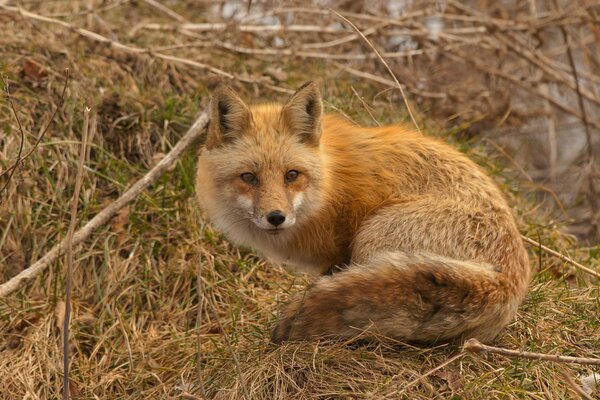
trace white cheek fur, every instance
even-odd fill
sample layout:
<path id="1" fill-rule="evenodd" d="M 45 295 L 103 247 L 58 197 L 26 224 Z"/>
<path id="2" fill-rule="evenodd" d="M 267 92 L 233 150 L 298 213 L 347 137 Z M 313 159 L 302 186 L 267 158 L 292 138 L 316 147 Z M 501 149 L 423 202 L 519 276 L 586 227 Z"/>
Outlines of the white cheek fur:
<path id="1" fill-rule="evenodd" d="M 304 194 L 301 192 L 295 196 L 295 197 L 293 201 L 293 207 L 294 211 L 297 211 L 300 207 L 302 204 L 304 200 Z"/>
<path id="2" fill-rule="evenodd" d="M 251 199 L 245 196 L 238 196 L 237 198 L 237 202 L 240 207 L 245 210 L 251 213 L 253 209 L 253 203 Z"/>

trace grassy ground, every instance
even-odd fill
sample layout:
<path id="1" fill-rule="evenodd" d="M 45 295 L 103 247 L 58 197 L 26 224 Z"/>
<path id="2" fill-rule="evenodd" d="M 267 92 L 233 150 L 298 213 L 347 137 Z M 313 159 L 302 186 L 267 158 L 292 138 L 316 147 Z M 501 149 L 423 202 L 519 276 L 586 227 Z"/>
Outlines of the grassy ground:
<path id="1" fill-rule="evenodd" d="M 279 308 L 292 294 L 304 289 L 310 279 L 285 272 L 248 249 L 233 246 L 206 222 L 194 201 L 195 148 L 177 166 L 77 250 L 74 277 L 71 335 L 71 393 L 82 398 L 115 399 L 200 398 L 201 380 L 208 398 L 241 398 L 247 392 L 252 399 L 358 398 L 463 399 L 490 398 L 578 398 L 562 374 L 587 375 L 594 370 L 580 366 L 561 367 L 553 364 L 493 356 L 466 355 L 427 377 L 419 378 L 461 351 L 456 345 L 425 347 L 385 340 L 343 343 L 317 342 L 274 346 L 268 339 Z M 67 233 L 84 107 L 91 107 L 98 120 L 86 168 L 78 215 L 80 226 L 118 196 L 170 149 L 207 101 L 207 94 L 218 80 L 204 71 L 156 60 L 148 56 L 132 56 L 83 39 L 69 30 L 0 12 L 0 73 L 10 79 L 13 99 L 26 134 L 25 149 L 30 149 L 60 99 L 65 67 L 70 69 L 71 80 L 64 103 L 43 140 L 11 181 L 0 205 L 0 283 L 5 281 L 39 258 Z M 64 317 L 64 259 L 60 259 L 35 281 L 0 303 L 0 399 L 47 399 L 60 397 L 62 382 L 61 322 Z M 536 271 L 529 296 L 516 319 L 497 339 L 498 346 L 555 354 L 600 357 L 600 308 L 598 281 L 531 247 L 532 268 Z M 383 123 L 406 118 L 399 99 L 377 91 L 371 84 L 342 74 L 323 61 L 282 60 L 267 62 L 219 51 L 186 47 L 175 54 L 207 62 L 239 75 L 263 79 L 267 68 L 281 68 L 277 77 L 269 77 L 270 84 L 291 89 L 309 78 L 320 83 L 328 110 L 342 112 L 361 124 L 373 124 L 372 118 L 351 88 L 363 97 L 375 119 Z M 541 212 L 520 187 L 519 176 L 503 156 L 473 140 L 458 140 L 461 130 L 442 131 L 432 120 L 428 131 L 456 144 L 489 170 L 507 195 L 523 232 L 597 270 L 600 247 L 583 248 Z M 109 36 L 127 38 L 127 31 L 140 21 L 164 18 L 140 1 L 100 12 L 97 20 L 84 13 L 66 20 Z M 19 133 L 7 102 L 0 103 L 0 170 L 6 170 L 18 151 Z M 285 96 L 260 84 L 234 84 L 244 96 L 283 100 Z M 173 37 L 163 32 L 150 32 L 131 39 L 134 46 L 166 46 Z M 62 11 L 38 6 L 30 9 L 49 14 Z M 189 16 L 194 7 L 182 5 L 177 11 Z M 201 363 L 198 369 L 198 333 L 201 339 Z"/>

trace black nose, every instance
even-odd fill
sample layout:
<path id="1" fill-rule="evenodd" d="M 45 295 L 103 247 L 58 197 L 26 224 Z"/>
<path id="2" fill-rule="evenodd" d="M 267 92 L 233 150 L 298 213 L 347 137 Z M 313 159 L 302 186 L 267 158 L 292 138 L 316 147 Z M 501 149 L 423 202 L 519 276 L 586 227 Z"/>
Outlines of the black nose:
<path id="1" fill-rule="evenodd" d="M 271 224 L 275 226 L 279 226 L 280 225 L 284 222 L 286 217 L 285 216 L 281 211 L 278 210 L 270 212 L 267 216 L 267 221 Z"/>

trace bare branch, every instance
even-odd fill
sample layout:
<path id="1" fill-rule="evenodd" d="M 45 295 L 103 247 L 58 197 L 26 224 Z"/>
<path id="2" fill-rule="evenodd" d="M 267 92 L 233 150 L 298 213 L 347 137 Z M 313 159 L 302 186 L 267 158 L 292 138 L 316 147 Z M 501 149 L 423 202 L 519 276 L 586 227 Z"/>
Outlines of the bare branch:
<path id="1" fill-rule="evenodd" d="M 600 365 L 600 359 L 557 355 L 538 353 L 507 349 L 483 344 L 475 338 L 470 338 L 463 345 L 463 351 L 475 353 L 485 352 L 503 355 L 509 357 L 521 358 L 548 361 L 558 363 L 565 363 L 591 365 Z"/>
<path id="2" fill-rule="evenodd" d="M 586 267 L 572 259 L 554 250 L 549 248 L 538 242 L 523 235 L 522 234 L 522 239 L 526 242 L 545 251 L 546 252 L 564 261 L 585 272 L 598 278 L 600 278 L 600 273 L 591 269 L 591 268 Z"/>

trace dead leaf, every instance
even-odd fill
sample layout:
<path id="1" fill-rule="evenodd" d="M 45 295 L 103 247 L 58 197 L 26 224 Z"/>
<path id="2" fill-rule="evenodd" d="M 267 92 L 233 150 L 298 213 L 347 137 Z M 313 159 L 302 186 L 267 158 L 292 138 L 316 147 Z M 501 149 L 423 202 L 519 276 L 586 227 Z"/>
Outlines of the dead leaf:
<path id="1" fill-rule="evenodd" d="M 22 61 L 22 71 L 25 77 L 36 83 L 40 83 L 47 74 L 47 70 L 44 66 L 32 59 L 27 58 Z"/>
<path id="2" fill-rule="evenodd" d="M 71 379 L 68 380 L 69 389 L 69 393 L 71 398 L 77 398 L 81 396 L 81 392 L 76 382 Z"/>
<path id="3" fill-rule="evenodd" d="M 91 327 L 95 325 L 96 321 L 97 320 L 95 316 L 89 313 L 84 313 L 77 318 L 77 322 L 83 326 L 89 326 Z"/>
<path id="4" fill-rule="evenodd" d="M 114 232 L 119 233 L 126 231 L 126 226 L 128 225 L 129 221 L 130 210 L 130 206 L 126 206 L 119 210 L 116 215 L 113 219 L 112 224 L 112 228 Z"/>
<path id="5" fill-rule="evenodd" d="M 600 382 L 600 373 L 593 372 L 588 375 L 579 375 L 579 379 L 581 383 L 581 387 L 587 395 L 591 396 L 595 389 L 599 386 Z"/>
<path id="6" fill-rule="evenodd" d="M 287 81 L 289 77 L 288 73 L 284 71 L 283 70 L 282 68 L 278 67 L 270 66 L 272 67 L 267 67 L 265 70 L 265 74 L 270 76 L 274 78 L 275 80 L 280 81 Z"/>
<path id="7" fill-rule="evenodd" d="M 456 372 L 445 370 L 435 372 L 433 375 L 445 381 L 449 389 L 454 393 L 458 392 L 462 389 L 464 385 L 460 379 L 460 375 Z"/>
<path id="8" fill-rule="evenodd" d="M 55 310 L 55 315 L 56 325 L 62 333 L 65 317 L 66 308 L 66 304 L 63 300 L 59 300 L 56 305 Z"/>

